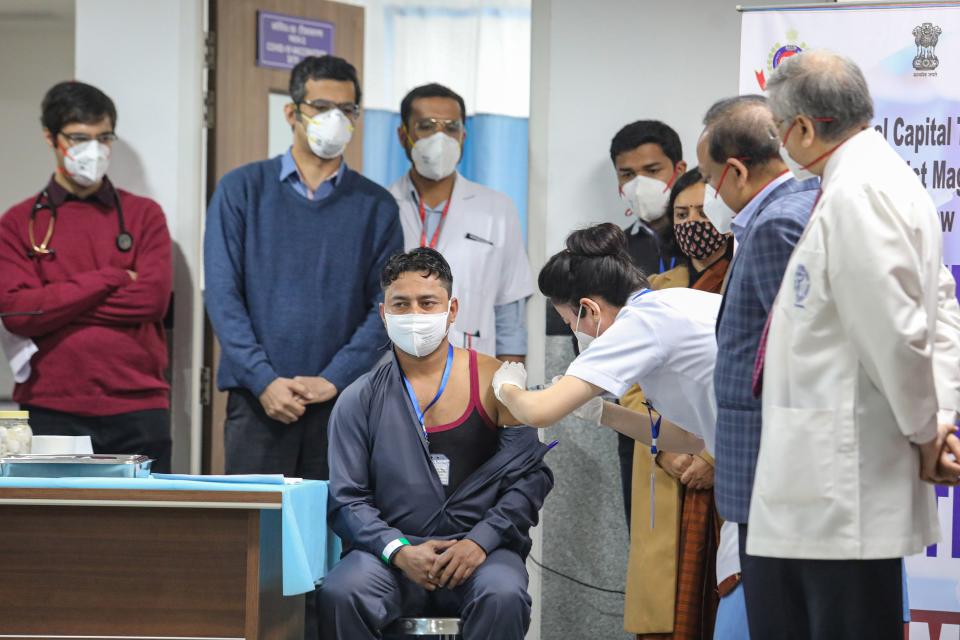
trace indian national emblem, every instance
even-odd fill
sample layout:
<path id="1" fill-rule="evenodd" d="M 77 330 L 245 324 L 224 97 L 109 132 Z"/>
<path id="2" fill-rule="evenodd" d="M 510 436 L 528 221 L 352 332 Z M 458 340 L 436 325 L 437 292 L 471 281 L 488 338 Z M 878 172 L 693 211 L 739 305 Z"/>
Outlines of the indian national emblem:
<path id="1" fill-rule="evenodd" d="M 912 33 L 915 39 L 915 43 L 917 47 L 917 54 L 913 60 L 913 68 L 919 71 L 930 71 L 934 70 L 938 67 L 939 61 L 935 53 L 935 48 L 942 30 L 939 26 L 936 26 L 929 22 L 926 22 L 914 28 Z"/>

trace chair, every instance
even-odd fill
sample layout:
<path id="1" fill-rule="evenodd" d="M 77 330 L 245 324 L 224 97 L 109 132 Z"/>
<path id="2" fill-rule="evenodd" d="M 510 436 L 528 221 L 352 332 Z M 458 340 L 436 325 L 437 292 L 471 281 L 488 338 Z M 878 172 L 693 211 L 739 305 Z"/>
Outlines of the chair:
<path id="1" fill-rule="evenodd" d="M 457 618 L 401 618 L 396 620 L 384 630 L 385 634 L 401 637 L 422 636 L 436 636 L 443 640 L 456 640 L 461 638 L 461 620 Z"/>

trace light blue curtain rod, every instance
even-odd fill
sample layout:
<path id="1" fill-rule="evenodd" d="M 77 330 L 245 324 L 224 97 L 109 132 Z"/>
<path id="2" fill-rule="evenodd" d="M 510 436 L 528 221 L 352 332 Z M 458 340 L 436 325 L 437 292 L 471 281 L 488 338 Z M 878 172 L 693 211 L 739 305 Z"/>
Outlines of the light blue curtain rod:
<path id="1" fill-rule="evenodd" d="M 771 6 L 746 6 L 738 5 L 736 8 L 738 12 L 789 11 L 801 11 L 827 9 L 840 10 L 873 9 L 933 8 L 960 7 L 960 0 L 933 0 L 926 2 L 901 2 L 897 3 L 885 2 L 858 2 L 842 3 L 834 2 L 807 4 L 795 4 Z"/>

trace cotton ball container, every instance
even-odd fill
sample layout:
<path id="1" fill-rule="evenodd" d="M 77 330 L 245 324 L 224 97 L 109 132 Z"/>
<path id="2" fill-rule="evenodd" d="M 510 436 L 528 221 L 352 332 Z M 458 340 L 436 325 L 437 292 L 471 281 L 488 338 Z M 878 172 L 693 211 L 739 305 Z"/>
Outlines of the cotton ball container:
<path id="1" fill-rule="evenodd" d="M 31 453 L 32 431 L 28 423 L 29 413 L 24 411 L 0 411 L 0 456 Z"/>

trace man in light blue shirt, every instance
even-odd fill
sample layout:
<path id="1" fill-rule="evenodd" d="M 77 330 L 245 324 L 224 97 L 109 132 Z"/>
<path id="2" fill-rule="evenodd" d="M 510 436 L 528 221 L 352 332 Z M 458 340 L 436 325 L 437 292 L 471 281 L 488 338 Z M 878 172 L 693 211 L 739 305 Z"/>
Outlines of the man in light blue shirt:
<path id="1" fill-rule="evenodd" d="M 311 201 L 317 201 L 322 200 L 332 194 L 334 190 L 339 184 L 347 168 L 345 159 L 341 161 L 336 171 L 322 182 L 315 190 L 311 190 L 302 176 L 293 156 L 291 146 L 281 158 L 280 182 L 291 186 L 297 193 Z"/>

